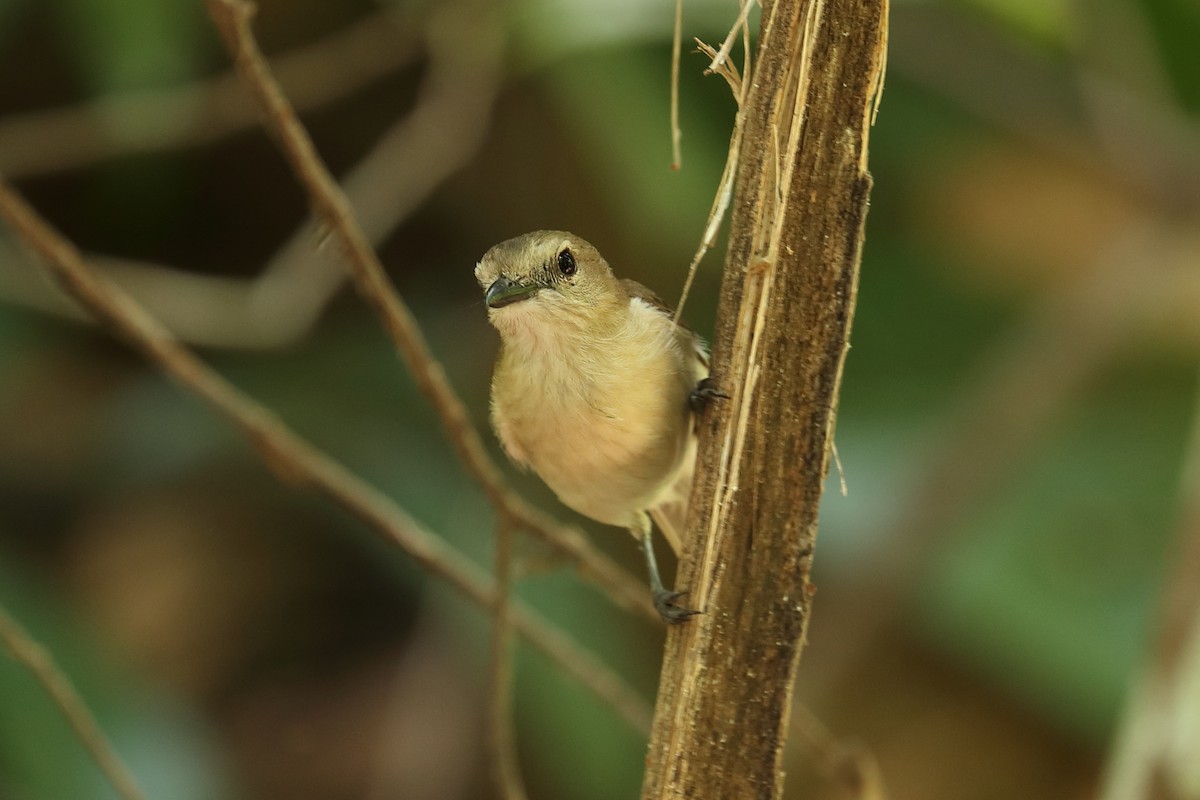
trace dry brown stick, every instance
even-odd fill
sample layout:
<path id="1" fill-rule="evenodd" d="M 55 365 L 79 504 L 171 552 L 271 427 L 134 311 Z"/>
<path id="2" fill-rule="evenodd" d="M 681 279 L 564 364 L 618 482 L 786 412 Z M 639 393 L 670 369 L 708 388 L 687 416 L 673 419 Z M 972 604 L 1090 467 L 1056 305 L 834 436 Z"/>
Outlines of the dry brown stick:
<path id="1" fill-rule="evenodd" d="M 247 100 L 236 74 L 226 74 L 162 90 L 103 97 L 78 105 L 12 116 L 0 121 L 0 171 L 12 178 L 76 169 L 101 161 L 141 152 L 159 151 L 210 144 L 257 123 L 255 108 Z M 388 74 L 413 61 L 418 52 L 417 41 L 394 8 L 368 16 L 312 44 L 281 54 L 275 59 L 277 75 L 290 92 L 295 105 L 302 110 L 316 109 L 349 95 L 371 81 Z M 119 138 L 105 133 L 112 120 L 143 120 L 146 125 L 127 125 Z"/>
<path id="2" fill-rule="evenodd" d="M 742 77 L 748 85 L 729 244 L 713 348 L 713 373 L 718 386 L 729 395 L 702 416 L 696 479 L 689 505 L 689 534 L 679 580 L 703 614 L 669 631 L 642 793 L 643 800 L 674 798 L 735 800 L 782 796 L 781 762 L 797 667 L 805 638 L 814 590 L 809 580 L 817 521 L 855 296 L 870 180 L 866 167 L 867 138 L 882 82 L 887 0 L 805 0 L 763 4 L 763 23 L 753 73 Z"/>
<path id="3" fill-rule="evenodd" d="M 682 134 L 679 118 L 679 86 L 683 19 L 683 0 L 676 0 L 673 31 L 670 81 L 671 85 L 669 107 L 672 155 L 671 170 L 677 170 L 681 169 L 681 142 Z"/>
<path id="4" fill-rule="evenodd" d="M 98 723 L 73 685 L 49 654 L 4 608 L 0 606 L 0 639 L 12 657 L 24 666 L 47 692 L 66 719 L 80 741 L 106 778 L 123 800 L 145 800 L 145 796 L 131 773 L 101 729 Z"/>
<path id="5" fill-rule="evenodd" d="M 342 249 L 347 266 L 362 297 L 379 316 L 420 390 L 432 405 L 456 454 L 501 516 L 534 533 L 567 556 L 582 574 L 603 588 L 609 597 L 623 607 L 641 612 L 648 620 L 659 620 L 645 588 L 589 542 L 579 532 L 556 523 L 527 504 L 508 487 L 501 472 L 487 452 L 462 403 L 430 349 L 410 310 L 396 291 L 357 222 L 344 195 L 320 159 L 311 140 L 273 77 L 257 46 L 250 27 L 254 6 L 244 0 L 205 0 L 237 66 L 263 110 L 265 121 L 309 195 L 310 202 Z M 460 30 L 486 21 L 467 18 L 464 12 Z"/>
<path id="6" fill-rule="evenodd" d="M 528 800 L 520 770 L 512 707 L 513 656 L 510 642 L 513 553 L 516 536 L 511 525 L 502 522 L 497 529 L 495 560 L 496 589 L 493 610 L 493 627 L 490 658 L 489 701 L 489 732 L 490 764 L 497 795 L 503 800 Z"/>
<path id="7" fill-rule="evenodd" d="M 718 66 L 709 68 L 706 73 L 714 72 L 722 76 L 729 86 L 738 107 L 723 168 L 700 242 L 689 265 L 681 292 L 675 307 L 673 321 L 677 323 L 681 318 L 701 261 L 708 251 L 713 247 L 732 198 L 743 119 L 741 108 L 745 88 L 736 67 L 725 60 Z M 717 51 L 697 38 L 696 41 L 699 50 L 716 61 Z M 747 31 L 745 62 L 745 71 L 749 71 L 750 61 L 748 33 Z M 745 32 L 745 19 L 739 18 Z M 744 0 L 746 6 L 750 5 L 751 0 Z"/>
<path id="8" fill-rule="evenodd" d="M 495 603 L 495 586 L 483 572 L 454 549 L 425 530 L 388 497 L 367 484 L 293 432 L 272 413 L 216 373 L 176 340 L 124 292 L 84 263 L 75 247 L 49 226 L 7 183 L 0 179 L 0 213 L 63 289 L 185 388 L 194 393 L 243 432 L 282 481 L 309 487 L 336 503 L 388 543 L 399 546 L 430 573 L 444 579 L 485 610 Z M 649 712 L 641 698 L 616 673 L 559 632 L 533 610 L 519 605 L 513 610 L 515 628 L 533 644 L 612 707 L 638 730 L 645 730 Z"/>

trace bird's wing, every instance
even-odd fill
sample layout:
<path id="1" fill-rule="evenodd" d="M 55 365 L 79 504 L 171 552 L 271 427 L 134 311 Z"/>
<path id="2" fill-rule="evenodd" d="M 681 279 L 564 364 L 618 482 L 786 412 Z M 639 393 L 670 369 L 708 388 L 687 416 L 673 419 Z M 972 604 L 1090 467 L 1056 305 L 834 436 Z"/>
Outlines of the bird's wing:
<path id="1" fill-rule="evenodd" d="M 646 286 L 636 281 L 629 279 L 621 279 L 620 283 L 631 297 L 639 298 L 660 311 L 669 317 L 673 316 L 674 310 L 656 294 Z"/>
<path id="2" fill-rule="evenodd" d="M 687 350 L 694 351 L 701 364 L 703 374 L 699 375 L 698 380 L 708 374 L 709 360 L 707 347 L 703 339 L 690 328 L 683 320 L 679 318 L 676 322 L 681 345 Z M 636 298 L 641 300 L 662 313 L 670 319 L 674 317 L 674 311 L 671 307 L 649 288 L 639 282 L 629 279 L 621 279 L 621 283 L 631 298 Z"/>
<path id="3" fill-rule="evenodd" d="M 685 459 L 685 465 L 670 489 L 649 512 L 660 531 L 675 553 L 679 555 L 694 470 L 694 445 L 695 430 L 691 432 L 692 441 L 689 445 L 689 454 Z M 703 339 L 682 321 L 677 320 L 677 337 L 685 352 L 692 352 L 696 359 L 692 368 L 692 380 L 697 382 L 708 375 L 709 361 L 707 347 Z M 659 311 L 669 319 L 674 317 L 674 310 L 646 286 L 632 280 L 624 278 L 621 282 L 631 298 L 637 298 Z"/>
<path id="4" fill-rule="evenodd" d="M 675 554 L 680 556 L 682 549 L 682 538 L 684 533 L 688 503 L 694 471 L 694 463 L 689 463 L 687 467 L 680 475 L 668 493 L 659 504 L 649 510 L 650 515 Z"/>

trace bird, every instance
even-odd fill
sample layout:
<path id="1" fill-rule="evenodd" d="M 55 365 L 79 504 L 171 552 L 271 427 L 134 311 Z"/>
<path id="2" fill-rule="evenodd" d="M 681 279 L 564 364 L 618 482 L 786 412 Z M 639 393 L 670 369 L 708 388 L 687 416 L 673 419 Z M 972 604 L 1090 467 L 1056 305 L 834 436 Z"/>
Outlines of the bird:
<path id="1" fill-rule="evenodd" d="M 500 346 L 491 383 L 490 421 L 506 455 L 518 466 L 533 470 L 565 506 L 599 523 L 626 528 L 642 546 L 656 610 L 667 623 L 680 623 L 697 612 L 680 602 L 686 591 L 667 590 L 661 581 L 652 545 L 652 519 L 678 556 L 697 448 L 696 415 L 713 397 L 723 397 L 710 378 L 707 346 L 700 336 L 676 320 L 670 308 L 643 284 L 618 278 L 596 248 L 571 232 L 542 230 L 511 238 L 488 249 L 473 272 L 484 295 L 489 322 L 500 332 Z"/>

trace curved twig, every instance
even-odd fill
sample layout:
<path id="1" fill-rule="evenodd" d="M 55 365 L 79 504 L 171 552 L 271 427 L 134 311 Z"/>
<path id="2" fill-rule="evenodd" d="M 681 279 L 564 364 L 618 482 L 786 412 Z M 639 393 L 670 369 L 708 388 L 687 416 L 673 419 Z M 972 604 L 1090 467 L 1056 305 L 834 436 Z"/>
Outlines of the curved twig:
<path id="1" fill-rule="evenodd" d="M 101 729 L 78 692 L 50 655 L 4 608 L 0 606 L 0 639 L 13 658 L 26 667 L 36 680 L 46 691 L 67 720 L 79 740 L 122 800 L 145 800 L 145 796 L 131 773 Z"/>

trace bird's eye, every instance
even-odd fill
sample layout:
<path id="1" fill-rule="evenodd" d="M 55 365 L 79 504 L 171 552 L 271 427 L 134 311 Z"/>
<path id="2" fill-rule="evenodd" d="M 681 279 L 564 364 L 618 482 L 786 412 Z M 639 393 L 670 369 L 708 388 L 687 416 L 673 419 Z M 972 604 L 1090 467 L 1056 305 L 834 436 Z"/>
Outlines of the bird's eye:
<path id="1" fill-rule="evenodd" d="M 577 270 L 577 265 L 574 257 L 569 249 L 564 248 L 557 256 L 557 265 L 560 272 L 564 276 L 569 277 L 575 274 Z"/>

